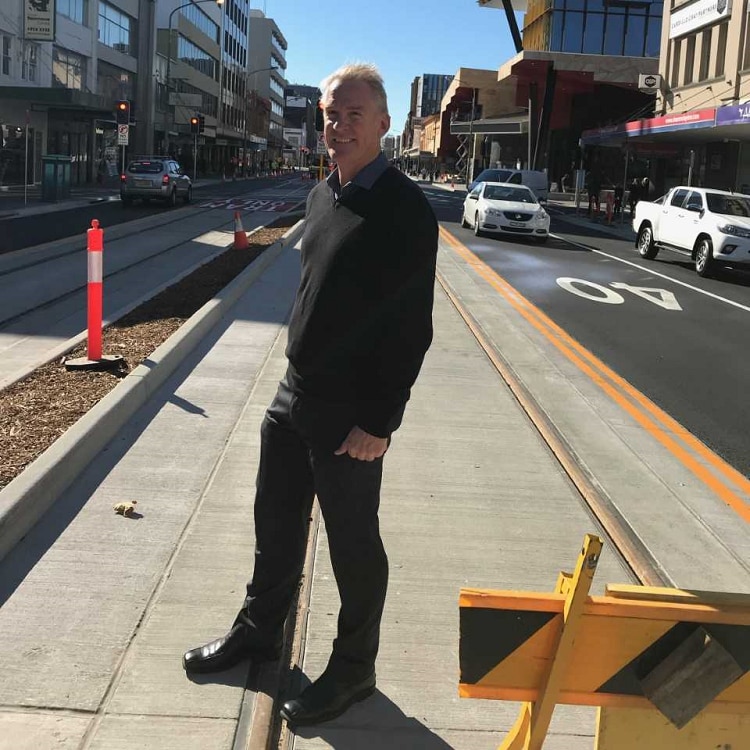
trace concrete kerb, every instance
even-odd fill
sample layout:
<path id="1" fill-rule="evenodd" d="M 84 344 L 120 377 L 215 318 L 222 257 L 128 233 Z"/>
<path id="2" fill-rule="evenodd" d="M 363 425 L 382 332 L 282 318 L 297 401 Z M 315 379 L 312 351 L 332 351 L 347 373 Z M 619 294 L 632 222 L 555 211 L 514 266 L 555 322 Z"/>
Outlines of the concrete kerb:
<path id="1" fill-rule="evenodd" d="M 169 376 L 174 372 L 182 360 L 188 355 L 287 246 L 296 242 L 303 225 L 300 220 L 216 296 L 202 307 L 182 326 L 95 406 L 72 426 L 49 448 L 0 492 L 0 561 L 20 541 L 99 452 Z"/>

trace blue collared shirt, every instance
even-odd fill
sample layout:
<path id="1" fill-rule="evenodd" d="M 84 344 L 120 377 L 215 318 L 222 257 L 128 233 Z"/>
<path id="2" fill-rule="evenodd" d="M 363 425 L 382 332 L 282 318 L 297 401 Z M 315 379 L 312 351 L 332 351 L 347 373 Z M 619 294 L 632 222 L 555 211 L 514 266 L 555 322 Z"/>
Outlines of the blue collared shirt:
<path id="1" fill-rule="evenodd" d="M 338 169 L 334 170 L 326 179 L 328 186 L 332 191 L 336 200 L 338 200 L 354 186 L 370 190 L 380 176 L 385 172 L 389 165 L 388 161 L 382 151 L 376 158 L 364 167 L 348 182 L 342 187 L 340 184 L 339 173 Z"/>

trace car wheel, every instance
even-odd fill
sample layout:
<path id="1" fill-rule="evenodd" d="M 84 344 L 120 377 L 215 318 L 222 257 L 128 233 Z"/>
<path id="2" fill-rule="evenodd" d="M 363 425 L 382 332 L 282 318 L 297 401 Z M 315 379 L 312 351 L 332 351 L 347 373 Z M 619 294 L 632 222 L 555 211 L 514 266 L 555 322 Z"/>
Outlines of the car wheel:
<path id="1" fill-rule="evenodd" d="M 695 269 L 698 275 L 702 277 L 708 277 L 712 275 L 714 263 L 712 255 L 712 245 L 710 239 L 706 238 L 701 238 L 696 249 L 695 260 Z"/>
<path id="2" fill-rule="evenodd" d="M 641 228 L 638 235 L 637 244 L 638 251 L 640 256 L 645 259 L 654 259 L 659 251 L 653 240 L 653 232 L 651 227 L 647 225 Z"/>
<path id="3" fill-rule="evenodd" d="M 170 208 L 176 206 L 177 200 L 177 195 L 176 188 L 173 188 L 171 191 L 167 200 L 167 204 Z"/>
<path id="4" fill-rule="evenodd" d="M 185 204 L 189 204 L 192 200 L 192 186 L 189 186 L 185 195 L 183 199 L 184 203 Z"/>
<path id="5" fill-rule="evenodd" d="M 475 215 L 474 220 L 473 230 L 475 236 L 480 237 L 483 235 L 482 231 L 480 227 L 480 221 L 478 211 Z"/>
<path id="6" fill-rule="evenodd" d="M 469 224 L 466 220 L 465 214 L 466 213 L 462 212 L 461 219 L 461 227 L 464 228 L 468 228 Z"/>

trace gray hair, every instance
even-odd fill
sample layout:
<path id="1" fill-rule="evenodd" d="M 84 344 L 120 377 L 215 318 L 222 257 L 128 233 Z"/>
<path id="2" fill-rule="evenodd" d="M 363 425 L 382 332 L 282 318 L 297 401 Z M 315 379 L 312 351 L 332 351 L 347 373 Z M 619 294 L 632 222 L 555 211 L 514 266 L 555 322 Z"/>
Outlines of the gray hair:
<path id="1" fill-rule="evenodd" d="M 362 81 L 368 85 L 374 93 L 377 104 L 384 114 L 388 114 L 387 98 L 382 77 L 376 66 L 370 63 L 352 63 L 344 65 L 328 76 L 321 82 L 320 87 L 322 93 L 321 100 L 324 106 L 329 97 L 329 91 L 336 84 L 346 81 Z"/>

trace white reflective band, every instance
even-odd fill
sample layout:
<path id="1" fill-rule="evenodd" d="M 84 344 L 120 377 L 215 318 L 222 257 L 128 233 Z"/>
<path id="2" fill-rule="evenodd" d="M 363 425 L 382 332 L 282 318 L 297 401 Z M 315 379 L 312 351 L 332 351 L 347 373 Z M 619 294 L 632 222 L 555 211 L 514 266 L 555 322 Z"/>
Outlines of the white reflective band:
<path id="1" fill-rule="evenodd" d="M 99 251 L 88 253 L 88 283 L 101 283 L 103 280 L 103 253 Z"/>

